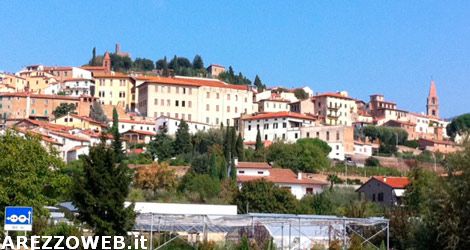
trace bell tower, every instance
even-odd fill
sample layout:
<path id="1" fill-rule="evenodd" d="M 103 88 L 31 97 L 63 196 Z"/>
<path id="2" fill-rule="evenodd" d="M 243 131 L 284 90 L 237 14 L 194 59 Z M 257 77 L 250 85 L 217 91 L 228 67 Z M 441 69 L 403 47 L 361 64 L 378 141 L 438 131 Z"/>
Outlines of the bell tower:
<path id="1" fill-rule="evenodd" d="M 103 59 L 103 67 L 107 70 L 105 71 L 110 72 L 111 70 L 111 60 L 110 56 L 108 52 L 106 52 Z"/>
<path id="2" fill-rule="evenodd" d="M 431 82 L 428 98 L 427 96 L 427 103 L 426 107 L 427 111 L 427 115 L 432 117 L 439 118 L 439 102 L 438 98 L 435 83 L 433 79 Z"/>

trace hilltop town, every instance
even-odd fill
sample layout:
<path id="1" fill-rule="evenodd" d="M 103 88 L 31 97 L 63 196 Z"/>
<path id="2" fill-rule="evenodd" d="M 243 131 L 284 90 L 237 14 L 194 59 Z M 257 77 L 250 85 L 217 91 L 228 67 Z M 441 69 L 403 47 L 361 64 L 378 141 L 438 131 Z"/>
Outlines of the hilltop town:
<path id="1" fill-rule="evenodd" d="M 267 224 L 266 215 L 253 213 L 287 214 L 282 224 L 298 219 L 300 236 L 300 218 L 291 214 L 308 214 L 365 217 L 384 215 L 383 208 L 403 207 L 417 165 L 439 177 L 455 173 L 446 168 L 447 155 L 464 151 L 468 135 L 452 120 L 443 119 L 440 114 L 439 83 L 430 80 L 426 96 L 421 97 L 423 106 L 410 110 L 401 109 L 399 103 L 386 99 L 386 93 L 370 93 L 370 99 L 362 100 L 349 95 L 347 91 L 315 93 L 316 85 L 297 88 L 270 87 L 257 76 L 253 83 L 241 73 L 236 74 L 232 68 L 216 64 L 205 65 L 201 57 L 197 55 L 192 62 L 182 57 L 155 61 L 139 58 L 132 60 L 130 52 L 123 52 L 118 43 L 114 52 L 97 55 L 95 48 L 89 62 L 84 65 L 67 66 L 29 65 L 17 72 L 0 72 L 0 98 L 1 132 L 5 145 L 21 152 L 25 149 L 8 143 L 15 140 L 25 145 L 37 143 L 48 157 L 50 166 L 61 166 L 59 172 L 76 182 L 69 192 L 53 198 L 64 202 L 57 205 L 73 213 L 86 213 L 82 208 L 93 206 L 80 198 L 96 191 L 92 188 L 85 195 L 86 185 L 93 183 L 111 191 L 117 184 L 129 189 L 122 198 L 135 204 L 138 212 L 209 215 L 197 209 L 206 209 L 217 215 L 236 216 L 244 213 L 251 216 L 253 233 L 255 219 Z M 329 230 L 318 229 L 317 241 L 300 238 L 296 241 L 289 238 L 289 243 L 308 246 L 332 244 L 332 223 Z M 204 224 L 203 228 L 220 226 L 211 234 L 204 231 L 204 242 L 236 237 L 221 227 L 229 224 L 228 220 L 210 225 Z M 184 228 L 186 240 L 195 244 L 201 241 L 199 233 L 192 233 L 193 228 Z M 132 171 L 129 179 L 116 169 L 106 167 L 105 161 Z M 139 230 L 148 230 L 148 217 L 137 217 Z M 389 226 L 388 222 L 376 218 L 359 223 Z M 121 183 L 116 178 L 108 183 L 101 183 L 114 176 L 127 180 Z M 318 221 L 325 218 L 301 217 L 307 221 Z M 389 232 L 377 245 L 388 243 Z M 162 231 L 176 231 L 163 224 Z M 350 234 L 348 246 L 356 239 Z M 285 235 L 276 244 L 284 244 Z M 425 107 L 426 113 L 414 112 Z M 36 159 L 37 155 L 31 151 L 30 157 Z M 127 213 L 123 207 L 118 214 Z M 254 233 L 248 235 L 253 240 Z"/>

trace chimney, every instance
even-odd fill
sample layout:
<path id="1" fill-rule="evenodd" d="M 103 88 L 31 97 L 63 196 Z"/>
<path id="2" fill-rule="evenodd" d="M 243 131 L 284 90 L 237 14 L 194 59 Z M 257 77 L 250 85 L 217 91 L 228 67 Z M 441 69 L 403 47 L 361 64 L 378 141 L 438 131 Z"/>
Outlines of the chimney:
<path id="1" fill-rule="evenodd" d="M 236 167 L 238 166 L 238 157 L 234 157 L 233 160 L 235 168 Z"/>
<path id="2" fill-rule="evenodd" d="M 300 180 L 302 179 L 302 172 L 298 172 L 298 174 L 297 179 Z"/>
<path id="3" fill-rule="evenodd" d="M 387 177 L 385 176 L 384 175 L 383 180 L 386 184 L 387 180 Z"/>

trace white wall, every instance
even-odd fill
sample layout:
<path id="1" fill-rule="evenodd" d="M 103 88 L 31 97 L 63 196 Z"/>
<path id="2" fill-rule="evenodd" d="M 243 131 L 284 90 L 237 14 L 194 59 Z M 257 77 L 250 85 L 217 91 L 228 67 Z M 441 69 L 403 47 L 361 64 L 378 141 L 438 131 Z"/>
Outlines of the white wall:
<path id="1" fill-rule="evenodd" d="M 237 167 L 237 176 L 268 176 L 270 175 L 269 171 L 265 169 L 261 169 L 245 168 L 241 168 Z M 244 171 L 244 173 L 239 172 L 241 171 Z M 257 172 L 262 172 L 261 174 Z"/>

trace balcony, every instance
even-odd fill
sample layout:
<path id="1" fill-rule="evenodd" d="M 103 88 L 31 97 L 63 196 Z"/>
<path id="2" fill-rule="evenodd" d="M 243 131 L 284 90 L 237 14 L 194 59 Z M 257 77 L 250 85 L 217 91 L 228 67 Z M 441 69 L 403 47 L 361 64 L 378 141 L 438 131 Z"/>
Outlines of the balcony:
<path id="1" fill-rule="evenodd" d="M 337 105 L 333 106 L 328 106 L 328 108 L 327 106 L 328 110 L 338 111 L 340 108 L 340 106 L 335 106 Z"/>

